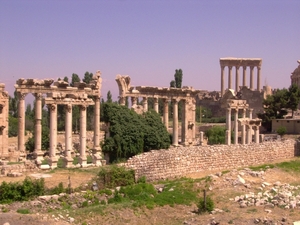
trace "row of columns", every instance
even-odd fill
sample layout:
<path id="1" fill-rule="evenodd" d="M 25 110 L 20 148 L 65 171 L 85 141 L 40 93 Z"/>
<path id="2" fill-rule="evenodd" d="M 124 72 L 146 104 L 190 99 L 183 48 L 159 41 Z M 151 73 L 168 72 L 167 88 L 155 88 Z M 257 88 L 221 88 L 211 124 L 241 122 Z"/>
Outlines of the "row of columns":
<path id="1" fill-rule="evenodd" d="M 253 90 L 254 90 L 254 68 L 256 67 L 257 69 L 257 91 L 260 91 L 261 87 L 261 82 L 260 84 L 261 76 L 261 68 L 260 66 L 249 66 L 250 68 L 250 89 Z M 225 87 L 224 89 L 225 83 L 225 73 L 224 75 L 225 67 L 227 66 L 221 65 L 221 96 L 223 96 L 225 92 Z M 236 65 L 238 66 L 235 66 L 236 70 L 235 89 L 236 92 L 238 92 L 240 83 L 239 80 L 239 70 L 240 66 Z M 228 66 L 228 89 L 232 89 L 232 70 L 233 66 Z M 243 86 L 247 86 L 246 83 L 246 74 L 247 66 L 243 66 Z"/>
<path id="2" fill-rule="evenodd" d="M 227 108 L 226 111 L 226 144 L 229 145 L 231 144 L 231 130 L 232 132 L 231 123 L 231 112 L 233 109 L 234 115 L 234 129 L 233 127 L 234 135 L 234 144 L 238 144 L 238 131 L 239 133 L 238 126 L 238 115 L 239 109 L 235 108 Z M 242 124 L 241 139 L 241 144 L 250 144 L 252 141 L 252 130 L 254 130 L 254 141 L 255 143 L 259 143 L 259 125 L 255 125 L 247 124 L 248 125 Z M 253 109 L 248 109 L 248 113 L 247 117 L 252 121 L 252 117 Z M 246 109 L 241 109 L 242 111 L 242 118 L 246 120 Z"/>
<path id="3" fill-rule="evenodd" d="M 173 134 L 172 145 L 176 146 L 178 145 L 179 137 L 178 139 L 179 134 L 178 129 L 179 124 L 178 119 L 178 104 L 180 100 L 180 99 L 175 98 L 177 99 L 172 99 L 171 101 L 173 105 Z M 166 98 L 162 98 L 163 100 L 163 122 L 166 128 L 168 129 L 169 125 L 169 105 L 170 99 Z M 148 111 L 148 97 L 143 97 L 142 103 L 144 111 Z M 159 112 L 159 104 L 158 97 L 154 97 L 154 109 L 158 114 Z M 137 104 L 137 97 L 131 97 L 131 101 L 133 107 Z M 120 97 L 120 103 L 121 105 L 125 105 L 125 97 Z M 182 126 L 182 133 L 185 134 L 186 129 L 189 129 L 184 126 Z M 193 127 L 193 135 L 191 136 L 195 137 L 195 127 Z M 195 122 L 195 116 L 193 116 L 193 122 Z M 181 119 L 185 120 L 185 115 L 186 115 L 184 112 L 184 118 Z M 184 111 L 185 112 L 185 109 L 183 109 Z M 184 139 L 184 137 L 181 138 Z"/>
<path id="4" fill-rule="evenodd" d="M 43 154 L 42 151 L 42 105 L 42 95 L 43 94 L 39 93 L 34 94 L 35 98 L 35 147 L 34 152 L 37 157 L 37 162 L 40 163 Z M 53 168 L 57 167 L 57 159 L 56 155 L 57 143 L 57 104 L 47 104 L 48 108 L 50 112 L 50 142 L 49 155 L 50 159 L 49 162 L 51 167 Z M 72 144 L 72 105 L 68 103 L 65 107 L 66 111 L 65 130 L 65 154 L 64 158 L 65 166 L 68 167 L 72 166 L 73 160 L 71 156 Z M 93 160 L 93 164 L 99 165 L 101 164 L 100 145 L 100 97 L 96 97 L 95 101 L 94 122 L 95 120 L 94 133 Z M 18 147 L 21 152 L 25 154 L 25 101 L 26 93 L 18 93 L 19 101 L 18 109 L 19 115 L 18 128 L 19 126 L 18 135 Z M 79 163 L 83 166 L 85 166 L 87 162 L 86 151 L 86 105 L 80 105 L 80 152 Z"/>

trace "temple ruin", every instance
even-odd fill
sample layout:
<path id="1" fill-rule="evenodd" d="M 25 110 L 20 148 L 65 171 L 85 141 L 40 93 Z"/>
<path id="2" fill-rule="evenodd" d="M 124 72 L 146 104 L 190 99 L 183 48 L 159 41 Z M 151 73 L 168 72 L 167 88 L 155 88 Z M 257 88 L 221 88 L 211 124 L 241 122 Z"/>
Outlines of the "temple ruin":
<path id="1" fill-rule="evenodd" d="M 32 93 L 35 98 L 35 133 L 34 131 L 35 145 L 34 153 L 37 164 L 40 164 L 44 154 L 41 149 L 42 137 L 42 126 L 41 122 L 42 118 L 42 100 L 46 104 L 50 112 L 50 131 L 49 164 L 51 168 L 56 168 L 58 159 L 56 155 L 57 147 L 57 105 L 64 105 L 66 110 L 65 139 L 64 163 L 65 167 L 71 167 L 73 160 L 71 157 L 72 143 L 72 106 L 76 105 L 80 107 L 80 151 L 79 162 L 82 167 L 86 166 L 87 162 L 86 149 L 86 108 L 91 105 L 95 105 L 94 110 L 94 119 L 95 123 L 94 130 L 94 142 L 92 159 L 94 164 L 101 165 L 101 151 L 99 134 L 100 136 L 100 100 L 101 84 L 102 80 L 100 71 L 97 71 L 92 80 L 89 84 L 82 82 L 75 83 L 74 87 L 70 87 L 68 83 L 60 80 L 55 82 L 51 79 L 37 80 L 39 79 L 20 79 L 16 81 L 15 88 L 19 98 L 18 109 L 18 148 L 19 152 L 25 154 L 25 98 L 27 94 Z"/>
<path id="2" fill-rule="evenodd" d="M 1 158 L 8 157 L 8 130 L 9 126 L 8 122 L 9 108 L 9 96 L 7 91 L 5 91 L 5 85 L 2 83 L 0 83 L 0 150 Z"/>
<path id="3" fill-rule="evenodd" d="M 152 87 L 140 86 L 132 87 L 130 83 L 130 76 L 125 76 L 117 75 L 116 80 L 118 84 L 119 90 L 119 101 L 121 105 L 125 105 L 126 96 L 127 97 L 131 98 L 132 108 L 137 108 L 137 99 L 142 97 L 142 111 L 148 111 L 148 98 L 154 98 L 154 109 L 157 113 L 159 109 L 159 99 L 163 99 L 163 121 L 164 125 L 168 128 L 169 115 L 169 103 L 173 104 L 173 136 L 172 145 L 177 146 L 179 141 L 178 136 L 178 104 L 181 100 L 183 102 L 182 115 L 182 121 L 181 144 L 184 145 L 191 145 L 196 144 L 195 129 L 195 103 L 196 103 L 195 99 L 200 90 L 195 90 L 191 87 L 176 88 L 158 87 Z"/>
<path id="4" fill-rule="evenodd" d="M 247 86 L 246 77 L 246 71 L 249 66 L 250 70 L 250 88 L 253 92 L 254 88 L 254 69 L 256 66 L 257 70 L 257 86 L 256 90 L 259 91 L 261 90 L 261 69 L 262 59 L 260 58 L 220 58 L 221 74 L 221 96 L 223 96 L 225 92 L 225 76 L 224 72 L 226 67 L 228 67 L 228 89 L 233 89 L 232 84 L 232 68 L 235 67 L 236 69 L 235 90 L 237 93 L 239 90 L 240 85 L 239 76 L 239 70 L 241 66 L 243 69 L 243 85 L 241 86 Z"/>

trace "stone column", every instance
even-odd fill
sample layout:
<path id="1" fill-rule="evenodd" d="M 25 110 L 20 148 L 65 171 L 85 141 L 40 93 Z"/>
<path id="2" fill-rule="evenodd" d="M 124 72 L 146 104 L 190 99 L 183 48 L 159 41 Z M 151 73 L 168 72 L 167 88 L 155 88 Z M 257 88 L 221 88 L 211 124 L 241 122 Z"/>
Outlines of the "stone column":
<path id="1" fill-rule="evenodd" d="M 19 101 L 18 108 L 18 149 L 21 154 L 25 156 L 25 98 L 27 94 L 19 92 L 18 93 L 18 97 Z"/>
<path id="2" fill-rule="evenodd" d="M 256 143 L 259 143 L 259 126 L 253 126 L 254 132 L 254 140 L 255 138 L 254 142 Z"/>
<path id="3" fill-rule="evenodd" d="M 228 66 L 228 89 L 232 89 L 232 66 Z"/>
<path id="4" fill-rule="evenodd" d="M 238 109 L 234 109 L 234 144 L 238 144 Z"/>
<path id="5" fill-rule="evenodd" d="M 239 90 L 239 66 L 236 66 L 236 88 L 235 86 L 236 90 L 234 91 L 238 92 Z"/>
<path id="6" fill-rule="evenodd" d="M 100 96 L 96 96 L 95 98 L 94 115 L 94 141 L 93 150 L 93 154 L 92 158 L 93 164 L 97 165 L 101 165 L 101 156 L 100 137 Z"/>
<path id="7" fill-rule="evenodd" d="M 243 66 L 243 86 L 247 86 L 246 83 L 246 71 L 247 67 L 245 66 Z"/>
<path id="8" fill-rule="evenodd" d="M 175 146 L 178 146 L 178 104 L 179 100 L 178 99 L 174 99 L 172 100 L 173 104 L 173 143 L 171 143 Z"/>
<path id="9" fill-rule="evenodd" d="M 181 114 L 182 115 L 181 120 L 181 145 L 187 146 L 188 144 L 188 137 L 187 139 L 188 133 L 188 126 L 187 113 L 187 109 L 188 101 L 185 99 L 183 99 L 181 105 L 182 105 Z"/>
<path id="10" fill-rule="evenodd" d="M 158 114 L 159 110 L 159 107 L 158 98 L 156 97 L 154 97 L 154 109 Z"/>
<path id="11" fill-rule="evenodd" d="M 131 103 L 132 101 L 131 107 L 135 107 L 137 104 L 137 97 L 131 97 Z"/>
<path id="12" fill-rule="evenodd" d="M 50 104 L 52 105 L 48 105 L 48 107 L 50 111 L 50 138 L 49 157 L 49 164 L 52 169 L 57 167 L 57 162 L 58 160 L 56 156 L 57 142 L 57 105 L 55 104 Z"/>
<path id="13" fill-rule="evenodd" d="M 242 144 L 244 145 L 246 142 L 246 129 L 245 125 L 242 125 L 241 140 Z M 245 119 L 246 117 L 246 109 L 242 109 L 242 118 Z"/>
<path id="14" fill-rule="evenodd" d="M 260 78 L 261 80 L 261 68 L 259 65 L 257 68 L 257 91 L 260 91 L 261 89 Z"/>
<path id="15" fill-rule="evenodd" d="M 202 146 L 204 143 L 204 132 L 202 131 L 200 131 L 200 143 L 198 143 Z"/>
<path id="16" fill-rule="evenodd" d="M 42 94 L 40 93 L 36 93 L 35 95 L 34 93 L 35 99 L 35 132 L 34 136 L 35 142 L 35 148 L 34 152 L 36 156 L 36 162 L 39 166 L 40 165 L 43 158 L 43 154 L 41 150 L 42 146 L 42 122 L 41 124 L 42 118 Z"/>
<path id="17" fill-rule="evenodd" d="M 162 101 L 164 101 L 163 118 L 163 120 L 164 124 L 168 130 L 169 113 L 169 99 L 166 98 Z"/>
<path id="18" fill-rule="evenodd" d="M 73 160 L 71 156 L 72 146 L 72 106 L 73 105 L 69 104 L 65 106 L 65 150 L 64 163 L 64 167 L 71 167 L 73 163 Z"/>
<path id="19" fill-rule="evenodd" d="M 119 100 L 119 104 L 125 106 L 126 104 L 126 97 L 120 97 Z"/>
<path id="20" fill-rule="evenodd" d="M 246 137 L 246 143 L 249 144 L 252 142 L 252 127 L 250 125 L 246 125 L 247 134 Z"/>
<path id="21" fill-rule="evenodd" d="M 143 103 L 142 101 L 143 105 L 144 112 L 147 112 L 148 110 L 148 98 L 147 97 L 143 97 Z"/>
<path id="22" fill-rule="evenodd" d="M 254 66 L 250 66 L 250 89 L 253 90 L 254 90 L 254 81 L 253 72 Z"/>
<path id="23" fill-rule="evenodd" d="M 249 116 L 248 114 L 249 119 L 252 119 L 253 117 L 253 108 L 249 108 L 248 110 Z"/>
<path id="24" fill-rule="evenodd" d="M 227 108 L 226 111 L 226 126 L 227 134 L 228 134 L 225 141 L 227 145 L 230 145 L 231 143 L 231 108 Z"/>
<path id="25" fill-rule="evenodd" d="M 225 83 L 224 78 L 224 68 L 226 67 L 222 66 L 221 67 L 221 98 L 224 94 L 224 90 L 225 92 L 224 87 L 224 81 Z"/>
<path id="26" fill-rule="evenodd" d="M 86 106 L 82 105 L 80 107 L 80 153 L 79 162 L 83 168 L 87 166 L 86 147 Z"/>

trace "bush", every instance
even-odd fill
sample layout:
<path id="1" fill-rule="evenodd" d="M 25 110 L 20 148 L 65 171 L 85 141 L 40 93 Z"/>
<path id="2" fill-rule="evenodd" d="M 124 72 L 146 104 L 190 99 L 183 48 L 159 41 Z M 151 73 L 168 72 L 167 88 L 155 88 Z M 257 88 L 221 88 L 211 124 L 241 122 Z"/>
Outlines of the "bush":
<path id="1" fill-rule="evenodd" d="M 226 128 L 224 127 L 218 126 L 214 126 L 206 131 L 205 134 L 208 139 L 208 144 L 212 145 L 215 144 L 225 144 L 226 130 Z"/>
<path id="2" fill-rule="evenodd" d="M 27 176 L 23 182 L 24 183 L 15 182 L 17 183 L 9 183 L 3 182 L 0 186 L 0 203 L 9 203 L 15 201 L 26 201 L 33 198 L 34 197 L 39 196 L 44 194 L 45 190 L 44 179 L 34 180 L 33 180 Z"/>
<path id="3" fill-rule="evenodd" d="M 282 126 L 278 128 L 276 132 L 277 132 L 278 135 L 283 136 L 285 133 L 286 135 L 287 130 L 286 127 Z"/>
<path id="4" fill-rule="evenodd" d="M 118 186 L 122 186 L 131 185 L 135 183 L 135 175 L 133 170 L 129 170 L 124 167 L 114 166 L 104 168 L 103 166 L 98 174 L 99 178 L 100 186 L 107 188 L 110 188 Z"/>
<path id="5" fill-rule="evenodd" d="M 206 205 L 204 199 L 205 198 L 201 197 L 198 204 L 198 213 L 200 213 L 200 214 L 205 212 L 209 212 L 213 211 L 214 207 L 214 203 L 212 199 L 208 196 L 206 196 Z"/>

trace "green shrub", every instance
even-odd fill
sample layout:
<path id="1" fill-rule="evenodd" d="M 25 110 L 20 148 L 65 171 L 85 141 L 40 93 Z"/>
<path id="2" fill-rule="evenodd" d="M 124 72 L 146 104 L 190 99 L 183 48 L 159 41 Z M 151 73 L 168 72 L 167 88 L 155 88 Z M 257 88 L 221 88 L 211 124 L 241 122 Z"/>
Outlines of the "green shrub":
<path id="1" fill-rule="evenodd" d="M 124 167 L 117 166 L 113 165 L 115 166 L 107 167 L 103 167 L 101 168 L 99 173 L 98 174 L 100 185 L 101 186 L 106 188 L 110 188 L 118 186 L 123 186 L 130 185 L 135 183 L 135 177 L 134 172 L 133 170 L 129 170 Z"/>
<path id="2" fill-rule="evenodd" d="M 287 129 L 285 128 L 287 127 L 281 126 L 276 130 L 278 131 L 276 131 L 278 135 L 283 136 L 285 133 L 286 135 Z"/>
<path id="3" fill-rule="evenodd" d="M 26 177 L 22 183 L 17 182 L 13 183 L 9 183 L 3 182 L 0 186 L 0 203 L 9 203 L 15 201 L 26 201 L 33 198 L 34 197 L 39 196 L 44 194 L 45 190 L 44 179 L 32 180 L 31 178 L 27 177 Z"/>
<path id="4" fill-rule="evenodd" d="M 24 214 L 30 214 L 30 210 L 25 208 L 26 209 L 19 208 L 21 209 L 17 209 L 17 213 Z"/>
<path id="5" fill-rule="evenodd" d="M 201 197 L 198 204 L 198 213 L 200 213 L 200 214 L 205 212 L 209 212 L 213 211 L 214 207 L 214 203 L 212 199 L 208 196 L 206 196 L 206 205 L 204 199 L 205 198 Z"/>
<path id="6" fill-rule="evenodd" d="M 50 195 L 60 194 L 61 193 L 65 193 L 66 191 L 66 189 L 64 187 L 62 182 L 61 181 L 58 185 L 52 188 L 47 191 Z"/>

